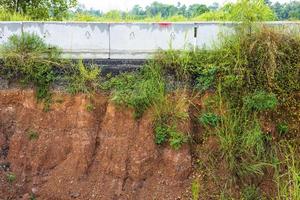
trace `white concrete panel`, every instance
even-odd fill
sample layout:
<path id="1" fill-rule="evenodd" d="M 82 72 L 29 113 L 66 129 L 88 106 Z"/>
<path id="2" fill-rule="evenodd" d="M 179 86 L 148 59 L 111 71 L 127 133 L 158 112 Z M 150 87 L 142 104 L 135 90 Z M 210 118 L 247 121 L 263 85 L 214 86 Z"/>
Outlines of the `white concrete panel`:
<path id="1" fill-rule="evenodd" d="M 236 26 L 236 24 L 228 23 L 198 23 L 197 26 L 197 47 L 200 48 L 209 49 L 216 45 L 218 45 L 219 42 L 221 37 L 234 33 L 234 26 Z"/>
<path id="2" fill-rule="evenodd" d="M 34 22 L 24 22 L 24 32 L 31 32 L 35 33 L 44 38 L 47 43 L 50 44 L 55 45 L 62 49 L 65 57 L 71 58 L 75 58 L 96 59 L 96 58 L 103 59 L 109 57 L 109 25 L 106 23 L 89 23 L 49 22 L 42 22 L 38 23 Z"/>
<path id="3" fill-rule="evenodd" d="M 143 59 L 150 58 L 153 53 L 160 49 L 166 50 L 171 48 L 176 49 L 181 49 L 188 48 L 189 45 L 193 45 L 194 41 L 194 23 L 126 23 L 117 23 L 110 25 L 110 58 L 127 59 Z"/>
<path id="4" fill-rule="evenodd" d="M 145 59 L 150 58 L 153 53 L 160 49 L 166 50 L 171 48 L 176 49 L 187 49 L 196 47 L 209 49 L 214 45 L 218 45 L 219 38 L 220 36 L 233 33 L 237 23 L 225 22 L 210 22 L 188 23 L 98 23 L 64 22 L 0 22 L 0 44 L 5 43 L 12 34 L 21 34 L 21 31 L 35 33 L 44 38 L 47 43 L 60 47 L 64 51 L 63 57 L 81 59 L 106 59 L 110 58 L 115 59 Z M 300 22 L 267 22 L 260 24 L 269 26 L 285 32 L 293 32 L 299 34 L 300 26 Z M 194 37 L 194 28 L 197 27 L 197 38 Z"/>
<path id="5" fill-rule="evenodd" d="M 7 42 L 9 37 L 15 34 L 21 35 L 22 31 L 22 22 L 1 22 L 0 25 L 0 45 L 5 43 Z"/>

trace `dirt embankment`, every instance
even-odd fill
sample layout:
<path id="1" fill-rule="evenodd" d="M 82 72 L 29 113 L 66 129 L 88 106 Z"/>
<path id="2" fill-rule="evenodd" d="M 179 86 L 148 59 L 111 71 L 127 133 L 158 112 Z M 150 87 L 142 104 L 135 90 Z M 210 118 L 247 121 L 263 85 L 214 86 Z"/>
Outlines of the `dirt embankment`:
<path id="1" fill-rule="evenodd" d="M 176 152 L 168 147 L 158 147 L 154 142 L 152 128 L 151 115 L 146 113 L 143 118 L 138 121 L 134 120 L 133 113 L 130 109 L 118 108 L 108 101 L 107 97 L 97 94 L 92 100 L 84 95 L 71 96 L 66 94 L 56 93 L 53 98 L 53 103 L 49 112 L 44 112 L 42 105 L 36 103 L 33 92 L 29 90 L 4 90 L 0 91 L 0 199 L 30 199 L 33 193 L 36 199 L 56 200 L 79 199 L 85 200 L 90 199 L 135 199 L 139 200 L 156 199 L 187 199 L 186 192 L 190 187 L 189 176 L 192 170 L 192 162 L 188 144 Z M 14 175 L 9 179 L 8 174 Z"/>

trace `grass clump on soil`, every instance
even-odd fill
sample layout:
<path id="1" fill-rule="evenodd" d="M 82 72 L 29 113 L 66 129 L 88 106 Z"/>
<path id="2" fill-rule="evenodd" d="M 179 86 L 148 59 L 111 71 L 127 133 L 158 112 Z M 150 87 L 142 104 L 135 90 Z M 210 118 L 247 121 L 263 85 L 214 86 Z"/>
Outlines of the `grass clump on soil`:
<path id="1" fill-rule="evenodd" d="M 71 70 L 73 70 L 71 74 L 67 79 L 69 83 L 67 90 L 72 94 L 83 93 L 90 93 L 96 91 L 99 86 L 99 76 L 101 72 L 99 67 L 95 65 L 91 65 L 89 68 L 84 65 L 82 60 L 80 60 L 77 65 L 74 65 Z"/>
<path id="2" fill-rule="evenodd" d="M 54 46 L 46 44 L 42 38 L 35 34 L 25 32 L 20 35 L 14 35 L 10 37 L 6 43 L 1 46 L 0 54 L 3 61 L 1 68 L 0 76 L 12 82 L 17 82 L 24 86 L 34 86 L 37 100 L 44 103 L 44 111 L 50 110 L 50 105 L 52 101 L 51 87 L 57 82 L 61 81 L 65 83 L 64 87 L 72 94 L 80 93 L 91 93 L 97 90 L 99 85 L 99 81 L 100 69 L 96 66 L 93 65 L 86 67 L 81 60 L 77 64 L 66 59 L 62 59 L 60 49 Z"/>
<path id="3" fill-rule="evenodd" d="M 60 65 L 59 57 L 60 53 L 59 49 L 53 46 L 48 45 L 38 36 L 34 34 L 24 33 L 20 35 L 14 35 L 9 38 L 7 43 L 2 46 L 1 51 L 1 56 L 3 60 L 3 67 L 1 71 L 1 75 L 10 80 L 17 80 L 21 83 L 25 85 L 33 84 L 36 89 L 36 96 L 39 101 L 49 102 L 51 98 L 50 87 L 51 83 L 55 80 L 54 68 Z"/>
<path id="4" fill-rule="evenodd" d="M 38 133 L 37 132 L 37 131 L 31 129 L 27 132 L 27 136 L 29 140 L 37 140 L 39 137 Z"/>
<path id="5" fill-rule="evenodd" d="M 10 172 L 10 174 L 9 172 L 6 176 L 7 181 L 11 184 L 15 181 L 16 181 L 16 175 L 15 174 Z"/>
<path id="6" fill-rule="evenodd" d="M 259 191 L 257 187 L 253 186 L 249 185 L 251 186 L 248 186 L 245 188 L 244 189 L 242 192 L 242 199 L 245 200 L 261 200 L 262 198 Z"/>
<path id="7" fill-rule="evenodd" d="M 277 99 L 275 95 L 271 93 L 272 94 L 267 93 L 263 91 L 259 91 L 252 94 L 245 96 L 243 100 L 245 102 L 243 102 L 246 108 L 250 110 L 261 111 L 269 110 L 273 110 L 276 108 L 277 104 Z"/>
<path id="8" fill-rule="evenodd" d="M 200 196 L 199 197 L 200 191 L 200 184 L 198 179 L 194 179 L 192 183 L 191 189 L 192 191 L 192 199 L 194 200 L 198 200 Z"/>
<path id="9" fill-rule="evenodd" d="M 149 63 L 141 71 L 134 73 L 125 73 L 120 75 L 116 77 L 113 77 L 109 80 L 103 83 L 102 86 L 103 89 L 112 91 L 112 101 L 119 105 L 124 105 L 130 107 L 134 109 L 134 114 L 136 119 L 140 118 L 146 110 L 156 102 L 163 98 L 165 94 L 165 84 L 162 76 L 160 67 Z"/>
<path id="10" fill-rule="evenodd" d="M 280 122 L 277 126 L 276 128 L 279 134 L 283 135 L 288 133 L 289 129 L 288 124 L 284 122 Z"/>
<path id="11" fill-rule="evenodd" d="M 204 113 L 198 118 L 199 122 L 205 126 L 209 126 L 216 127 L 218 123 L 220 120 L 219 115 L 218 117 L 215 113 L 211 113 L 207 112 L 209 113 Z"/>
<path id="12" fill-rule="evenodd" d="M 291 143 L 286 141 L 281 141 L 277 146 L 278 153 L 281 157 L 282 155 L 281 163 L 278 164 L 276 168 L 276 175 L 275 175 L 277 186 L 277 199 L 299 199 L 300 197 L 300 173 L 299 150 L 299 146 L 296 144 Z"/>

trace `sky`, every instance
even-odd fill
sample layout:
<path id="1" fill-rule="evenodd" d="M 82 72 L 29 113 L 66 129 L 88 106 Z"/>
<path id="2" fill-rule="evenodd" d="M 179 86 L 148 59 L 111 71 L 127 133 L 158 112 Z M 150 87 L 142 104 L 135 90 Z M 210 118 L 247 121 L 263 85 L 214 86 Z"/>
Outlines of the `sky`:
<path id="1" fill-rule="evenodd" d="M 92 8 L 106 12 L 107 11 L 115 9 L 126 11 L 129 11 L 134 5 L 138 4 L 144 7 L 151 4 L 154 0 L 78 0 L 80 4 L 82 4 L 86 6 L 87 9 Z M 235 2 L 235 0 L 156 0 L 157 1 L 162 3 L 171 4 L 177 5 L 177 2 L 180 2 L 182 4 L 188 5 L 196 3 L 201 4 L 205 4 L 209 5 L 213 2 L 217 2 L 221 5 L 228 2 Z M 274 0 L 274 2 L 277 1 L 281 3 L 287 2 L 291 0 Z"/>

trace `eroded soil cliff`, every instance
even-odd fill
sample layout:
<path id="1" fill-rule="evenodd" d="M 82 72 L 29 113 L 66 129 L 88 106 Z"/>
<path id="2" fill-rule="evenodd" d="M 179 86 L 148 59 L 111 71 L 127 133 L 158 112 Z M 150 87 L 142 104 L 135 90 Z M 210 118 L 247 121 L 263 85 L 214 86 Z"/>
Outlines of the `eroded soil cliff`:
<path id="1" fill-rule="evenodd" d="M 167 147 L 159 147 L 154 143 L 151 114 L 147 113 L 138 121 L 133 118 L 133 112 L 129 109 L 115 107 L 104 95 L 98 94 L 91 99 L 85 95 L 72 96 L 61 93 L 55 93 L 50 111 L 44 113 L 42 105 L 37 103 L 33 92 L 29 90 L 10 89 L 0 91 L 0 199 L 29 199 L 33 196 L 37 199 L 64 199 L 138 199 L 188 199 L 187 195 L 190 185 L 189 177 L 192 170 L 191 154 L 187 144 L 177 151 Z M 8 174 L 15 176 L 9 181 Z"/>

